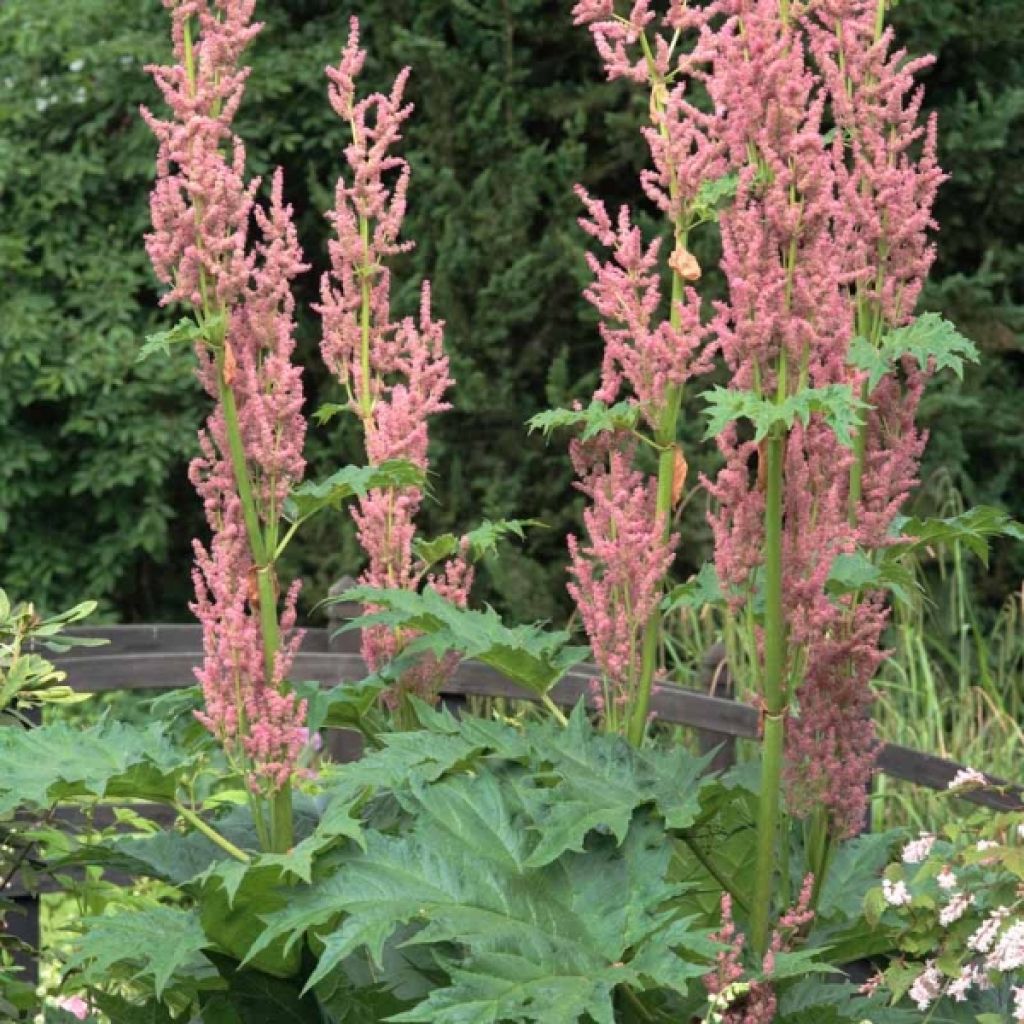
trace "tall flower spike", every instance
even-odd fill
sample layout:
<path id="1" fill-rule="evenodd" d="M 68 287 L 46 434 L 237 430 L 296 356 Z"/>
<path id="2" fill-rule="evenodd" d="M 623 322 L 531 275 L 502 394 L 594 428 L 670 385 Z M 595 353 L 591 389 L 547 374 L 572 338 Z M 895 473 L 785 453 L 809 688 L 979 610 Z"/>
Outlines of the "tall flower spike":
<path id="1" fill-rule="evenodd" d="M 874 0 L 827 0 L 805 14 L 805 25 L 838 128 L 832 156 L 839 204 L 834 229 L 844 261 L 842 275 L 858 335 L 878 346 L 885 332 L 908 323 L 935 253 L 926 233 L 934 226 L 931 210 L 943 175 L 937 164 L 935 122 L 918 123 L 923 95 L 914 77 L 933 61 L 929 57 L 908 61 L 904 52 L 892 50 L 892 30 L 883 30 Z M 830 807 L 839 835 L 854 833 L 866 815 L 866 786 L 878 747 L 870 717 L 870 681 L 885 655 L 879 644 L 888 618 L 883 594 L 875 592 L 839 602 L 845 608 L 841 621 L 808 643 L 808 675 L 800 694 L 801 715 L 789 731 L 787 772 L 792 808 L 805 815 L 819 801 Z M 915 426 L 915 415 L 930 368 L 906 359 L 900 370 L 886 375 L 870 393 L 861 374 L 847 373 L 869 407 L 848 472 L 850 482 L 846 502 L 851 538 L 868 551 L 889 545 L 891 524 L 914 484 L 927 435 Z"/>
<path id="2" fill-rule="evenodd" d="M 583 515 L 588 544 L 581 545 L 575 536 L 569 535 L 570 570 L 569 592 L 576 603 L 602 677 L 595 685 L 594 698 L 610 732 L 620 730 L 640 665 L 640 641 L 648 620 L 660 601 L 662 581 L 671 564 L 677 536 L 666 536 L 665 523 L 655 512 L 655 481 L 631 467 L 634 444 L 605 436 L 602 440 L 586 443 L 574 441 L 571 450 L 572 462 L 580 479 L 576 486 L 592 502 Z"/>
<path id="3" fill-rule="evenodd" d="M 848 297 L 861 272 L 850 263 L 848 229 L 833 149 L 824 142 L 822 130 L 826 96 L 811 66 L 799 25 L 784 23 L 775 0 L 729 0 L 721 6 L 728 18 L 707 84 L 716 107 L 727 110 L 722 136 L 740 176 L 736 203 L 722 215 L 723 267 L 729 287 L 729 302 L 719 305 L 714 326 L 735 388 L 785 396 L 797 387 L 849 386 L 848 354 L 855 321 Z M 852 551 L 856 538 L 847 521 L 847 485 L 855 457 L 817 415 L 806 426 L 796 425 L 787 433 L 782 458 L 782 602 L 788 660 L 783 676 L 792 680 L 791 707 L 799 712 L 784 724 L 790 809 L 805 815 L 814 805 L 827 808 L 836 835 L 852 834 L 860 827 L 876 745 L 868 711 L 871 698 L 868 684 L 881 658 L 877 643 L 886 618 L 879 600 L 834 599 L 825 588 L 835 556 Z M 709 489 L 719 504 L 711 516 L 719 574 L 724 584 L 745 589 L 762 560 L 766 512 L 763 482 L 765 451 L 732 427 L 718 438 L 727 465 Z"/>
<path id="4" fill-rule="evenodd" d="M 158 278 L 171 287 L 161 301 L 191 304 L 206 332 L 197 346 L 199 379 L 216 404 L 200 437 L 200 452 L 188 473 L 202 500 L 212 537 L 208 547 L 195 541 L 195 612 L 203 627 L 204 663 L 197 673 L 206 703 L 198 719 L 219 738 L 256 793 L 271 797 L 289 784 L 306 741 L 305 706 L 284 685 L 301 636 L 294 628 L 298 581 L 288 587 L 278 616 L 278 586 L 272 562 L 283 499 L 304 474 L 302 392 L 299 368 L 293 362 L 294 303 L 290 282 L 305 269 L 279 169 L 273 176 L 267 209 L 255 203 L 259 181 L 245 182 L 245 150 L 231 127 L 250 69 L 239 66 L 242 54 L 261 26 L 252 22 L 254 0 L 163 0 L 172 13 L 175 65 L 150 68 L 173 116 L 163 121 L 144 108 L 143 115 L 159 140 L 158 175 L 151 201 L 153 229 L 145 241 Z M 250 239 L 250 220 L 254 219 L 258 234 Z"/>
<path id="5" fill-rule="evenodd" d="M 850 300 L 856 310 L 858 334 L 877 347 L 886 331 L 908 324 L 935 255 L 928 231 L 936 228 L 932 213 L 937 192 L 945 177 L 936 160 L 936 118 L 920 121 L 923 92 L 915 78 L 935 60 L 929 56 L 908 60 L 905 51 L 893 49 L 893 30 L 881 28 L 874 0 L 829 0 L 807 14 L 807 28 L 840 133 L 833 149 L 843 214 L 838 225 L 847 257 L 846 274 L 851 279 Z M 864 394 L 871 407 L 852 490 L 850 514 L 863 547 L 876 548 L 887 545 L 890 524 L 917 480 L 917 468 L 927 438 L 913 423 L 929 369 L 907 361 L 902 385 L 894 374 L 882 380 L 872 395 Z"/>
<path id="6" fill-rule="evenodd" d="M 611 257 L 586 256 L 594 279 L 584 294 L 600 315 L 600 330 L 604 343 L 601 383 L 593 398 L 607 405 L 622 400 L 634 406 L 659 455 L 657 477 L 647 477 L 634 466 L 635 444 L 626 434 L 612 434 L 599 443 L 574 444 L 571 453 L 579 479 L 577 486 L 593 503 L 584 514 L 588 545 L 569 537 L 571 590 L 602 675 L 602 691 L 598 696 L 607 729 L 624 732 L 634 744 L 642 739 L 657 667 L 660 623 L 659 600 L 678 538 L 668 529 L 686 466 L 675 435 L 685 382 L 711 369 L 711 333 L 702 322 L 700 296 L 688 284 L 700 278 L 700 267 L 686 246 L 690 230 L 701 220 L 696 201 L 703 182 L 726 172 L 725 150 L 718 140 L 718 116 L 705 114 L 689 102 L 687 89 L 706 74 L 704 68 L 714 50 L 711 20 L 719 8 L 716 1 L 694 12 L 675 2 L 659 20 L 649 0 L 635 0 L 627 17 L 618 17 L 610 0 L 581 0 L 573 10 L 576 25 L 587 25 L 610 78 L 625 77 L 648 87 L 650 122 L 643 130 L 654 164 L 641 172 L 641 186 L 669 222 L 672 250 L 663 254 L 660 240 L 646 244 L 627 207 L 621 209 L 614 223 L 602 203 L 576 188 L 587 214 L 578 223 Z M 671 296 L 663 296 L 662 275 L 671 281 Z"/>
<path id="7" fill-rule="evenodd" d="M 412 108 L 403 98 L 408 69 L 401 71 L 388 94 L 376 93 L 358 100 L 356 81 L 367 56 L 359 46 L 359 22 L 352 18 L 349 37 L 338 66 L 327 69 L 331 107 L 350 125 L 351 141 L 344 151 L 350 178 L 337 181 L 334 210 L 328 215 L 337 235 L 329 244 L 331 271 L 322 278 L 320 312 L 323 320 L 322 355 L 345 389 L 352 412 L 361 420 L 369 463 L 401 459 L 428 470 L 428 417 L 449 408 L 444 396 L 453 383 L 443 345 L 443 323 L 433 318 L 429 283 L 423 283 L 418 319 L 391 320 L 391 277 L 385 259 L 412 248 L 413 242 L 400 240 L 410 174 L 407 160 L 393 152 Z M 361 580 L 369 586 L 414 589 L 426 582 L 456 604 L 465 605 L 474 575 L 463 552 L 449 561 L 433 576 L 414 555 L 415 519 L 423 496 L 417 486 L 371 490 L 353 513 L 360 541 L 369 559 Z M 396 707 L 406 691 L 430 700 L 455 663 L 426 657 L 404 676 L 388 700 Z M 372 626 L 362 632 L 362 654 L 372 672 L 397 656 L 412 635 Z"/>

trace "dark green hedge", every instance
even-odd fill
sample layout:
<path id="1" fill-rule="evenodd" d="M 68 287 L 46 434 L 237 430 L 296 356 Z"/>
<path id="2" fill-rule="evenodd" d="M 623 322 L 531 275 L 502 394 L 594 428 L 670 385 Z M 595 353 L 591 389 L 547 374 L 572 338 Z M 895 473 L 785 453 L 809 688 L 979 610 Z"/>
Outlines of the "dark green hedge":
<path id="1" fill-rule="evenodd" d="M 568 5 L 526 0 L 375 0 L 356 5 L 328 0 L 279 0 L 259 5 L 268 26 L 252 50 L 254 71 L 239 123 L 255 174 L 280 162 L 314 271 L 301 282 L 302 302 L 312 301 L 325 254 L 325 210 L 339 169 L 343 134 L 325 101 L 322 73 L 344 39 L 348 15 L 359 7 L 370 52 L 367 82 L 381 88 L 401 64 L 412 63 L 416 113 L 406 140 L 414 171 L 408 229 L 420 246 L 402 265 L 400 303 L 411 306 L 420 275 L 433 277 L 437 310 L 447 319 L 458 407 L 434 424 L 435 503 L 427 510 L 428 532 L 463 527 L 483 516 L 535 516 L 549 526 L 484 570 L 480 593 L 519 618 L 557 616 L 564 610 L 563 535 L 578 514 L 563 447 L 527 438 L 522 423 L 535 411 L 589 392 L 600 353 L 593 318 L 578 295 L 586 277 L 571 185 L 579 179 L 612 200 L 633 197 L 642 151 L 628 89 L 603 83 L 587 37 L 569 24 Z M 134 362 L 140 339 L 174 314 L 161 310 L 142 246 L 154 145 L 136 113 L 139 102 L 159 103 L 142 64 L 166 57 L 166 15 L 158 0 L 8 0 L 0 6 L 0 578 L 11 591 L 56 606 L 94 595 L 123 620 L 187 618 L 189 538 L 200 526 L 184 470 L 204 408 L 184 352 L 168 364 Z M 941 197 L 942 254 L 928 302 L 959 320 L 986 350 L 986 363 L 963 387 L 944 385 L 925 406 L 933 436 L 929 472 L 944 466 L 970 499 L 1004 504 L 1024 516 L 1024 447 L 1019 399 L 1024 275 L 1021 115 L 1024 110 L 1024 8 L 1014 0 L 903 0 L 897 11 L 901 32 L 914 50 L 935 49 L 941 58 L 929 81 L 929 102 L 941 109 L 944 165 L 955 175 Z M 295 548 L 296 569 L 310 578 L 309 598 L 319 596 L 330 579 L 359 565 L 351 530 L 337 519 L 312 529 Z M 315 473 L 358 456 L 358 438 L 344 424 L 313 430 L 309 452 Z M 310 408 L 337 396 L 318 363 L 316 322 L 304 314 L 299 335 Z M 690 507 L 683 567 L 699 564 L 707 553 L 700 502 Z M 1024 570 L 1007 556 L 985 583 L 992 600 L 1002 597 Z"/>

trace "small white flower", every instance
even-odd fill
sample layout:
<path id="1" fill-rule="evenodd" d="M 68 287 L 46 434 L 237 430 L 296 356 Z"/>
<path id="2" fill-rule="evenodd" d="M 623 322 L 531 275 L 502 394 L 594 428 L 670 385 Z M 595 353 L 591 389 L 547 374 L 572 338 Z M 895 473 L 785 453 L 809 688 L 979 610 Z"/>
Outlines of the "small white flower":
<path id="1" fill-rule="evenodd" d="M 1024 965 L 1024 922 L 1017 921 L 1001 935 L 986 964 L 991 969 L 1007 972 L 1017 970 Z"/>
<path id="2" fill-rule="evenodd" d="M 949 903 L 940 911 L 939 920 L 942 927 L 948 927 L 953 923 L 961 918 L 967 909 L 974 901 L 974 896 L 961 893 L 955 893 Z"/>
<path id="3" fill-rule="evenodd" d="M 1005 906 L 1000 906 L 990 914 L 989 918 L 979 926 L 967 941 L 968 947 L 976 952 L 987 953 L 991 950 L 1003 922 L 1009 914 L 1009 910 Z"/>
<path id="4" fill-rule="evenodd" d="M 69 71 L 73 73 L 81 72 L 85 66 L 85 60 L 79 58 L 72 61 L 68 66 Z"/>
<path id="5" fill-rule="evenodd" d="M 910 904 L 912 898 L 909 890 L 903 880 L 899 880 L 894 883 L 888 879 L 883 879 L 882 885 L 884 898 L 886 902 L 893 906 L 900 906 Z"/>
<path id="6" fill-rule="evenodd" d="M 904 863 L 913 864 L 918 864 L 927 858 L 931 851 L 935 842 L 935 836 L 923 831 L 918 838 L 906 844 L 902 853 L 902 859 Z"/>
<path id="7" fill-rule="evenodd" d="M 36 97 L 35 104 L 36 110 L 41 113 L 45 112 L 50 104 L 49 100 L 44 97 Z"/>
<path id="8" fill-rule="evenodd" d="M 948 786 L 948 790 L 956 790 L 967 787 L 985 786 L 989 783 L 984 774 L 972 768 L 958 770 L 955 776 L 950 782 Z"/>
<path id="9" fill-rule="evenodd" d="M 1024 822 L 1017 825 L 1017 834 L 1019 839 L 1024 840 Z"/>
<path id="10" fill-rule="evenodd" d="M 72 94 L 72 101 L 77 104 L 83 104 L 86 99 L 86 91 L 84 87 L 78 86 Z"/>
<path id="11" fill-rule="evenodd" d="M 909 991 L 909 995 L 916 1003 L 919 1010 L 926 1010 L 931 1003 L 941 995 L 942 989 L 942 974 L 934 967 L 933 962 L 929 961 L 925 969 L 914 982 Z"/>
<path id="12" fill-rule="evenodd" d="M 10 89 L 14 87 L 14 78 L 9 76 L 5 77 L 3 83 L 5 88 Z"/>
<path id="13" fill-rule="evenodd" d="M 955 873 L 948 866 L 944 866 L 937 876 L 936 880 L 939 887 L 944 890 L 949 890 L 955 887 L 957 881 Z"/>
<path id="14" fill-rule="evenodd" d="M 976 847 L 977 850 L 982 852 L 986 850 L 996 848 L 999 844 L 993 840 L 982 839 L 977 842 Z"/>
<path id="15" fill-rule="evenodd" d="M 966 1001 L 969 990 L 978 983 L 981 972 L 973 965 L 966 965 L 962 968 L 960 976 L 949 984 L 947 992 L 954 1001 L 961 1002 Z"/>

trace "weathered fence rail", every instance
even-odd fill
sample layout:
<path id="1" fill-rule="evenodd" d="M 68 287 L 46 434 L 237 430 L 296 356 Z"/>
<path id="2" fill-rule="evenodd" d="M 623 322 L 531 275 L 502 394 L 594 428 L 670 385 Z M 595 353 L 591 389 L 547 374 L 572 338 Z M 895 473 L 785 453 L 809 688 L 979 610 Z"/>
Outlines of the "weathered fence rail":
<path id="1" fill-rule="evenodd" d="M 198 625 L 133 625 L 82 629 L 83 634 L 108 640 L 107 646 L 75 648 L 51 659 L 67 674 L 67 683 L 79 692 L 174 689 L 194 685 L 194 670 L 202 662 L 202 633 Z M 674 685 L 662 685 L 652 697 L 652 710 L 661 721 L 697 729 L 717 742 L 758 738 L 759 713 L 747 704 Z M 345 609 L 330 628 L 307 630 L 292 669 L 293 679 L 317 679 L 324 687 L 364 678 L 367 670 L 358 652 L 358 633 L 336 631 Z M 945 789 L 962 766 L 945 759 L 889 743 L 881 749 L 876 770 L 891 777 L 938 790 Z M 476 662 L 464 662 L 445 687 L 441 696 L 454 702 L 469 696 L 498 697 L 527 700 L 532 698 L 494 670 Z M 565 707 L 575 705 L 581 697 L 590 700 L 590 684 L 597 674 L 595 667 L 584 665 L 568 673 L 551 692 L 554 700 Z M 38 903 L 35 893 L 18 892 L 15 878 L 11 887 L 26 913 L 7 922 L 13 933 L 28 939 L 38 938 Z M 1003 792 L 967 791 L 961 798 L 997 810 L 1024 810 L 1024 790 L 1013 785 Z M 330 749 L 344 760 L 358 755 L 358 749 L 343 741 Z M 154 818 L 167 810 L 153 806 Z"/>
<path id="2" fill-rule="evenodd" d="M 146 625 L 87 629 L 82 631 L 109 641 L 105 647 L 76 648 L 52 660 L 68 674 L 67 683 L 82 693 L 132 689 L 172 689 L 195 684 L 193 670 L 202 663 L 202 639 L 199 625 Z M 735 738 L 757 739 L 759 719 L 757 711 L 746 704 L 673 685 L 661 685 L 652 697 L 652 709 L 661 721 Z M 332 629 L 308 629 L 291 671 L 295 679 L 316 679 L 326 686 L 363 678 L 367 671 L 358 651 L 358 635 L 354 632 L 337 633 Z M 888 743 L 880 753 L 876 770 L 891 777 L 935 789 L 945 789 L 962 766 L 952 761 Z M 488 666 L 464 661 L 442 693 L 446 697 L 484 696 L 529 700 L 531 696 Z M 569 672 L 551 693 L 555 702 L 572 707 L 581 697 L 589 699 L 589 687 L 597 672 L 593 666 L 583 665 Z M 1021 809 L 1023 791 L 1001 793 L 986 791 L 965 792 L 963 799 L 999 810 Z"/>

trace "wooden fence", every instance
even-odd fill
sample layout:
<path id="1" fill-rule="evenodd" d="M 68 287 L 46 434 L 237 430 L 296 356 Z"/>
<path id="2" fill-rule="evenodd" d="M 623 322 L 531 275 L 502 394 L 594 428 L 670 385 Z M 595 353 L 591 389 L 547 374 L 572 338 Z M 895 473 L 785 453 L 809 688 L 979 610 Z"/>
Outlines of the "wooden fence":
<path id="1" fill-rule="evenodd" d="M 67 683 L 77 691 L 96 693 L 126 690 L 160 690 L 194 685 L 194 670 L 202 662 L 202 634 L 198 625 L 132 625 L 82 629 L 82 633 L 108 640 L 107 646 L 75 648 L 51 660 L 67 673 Z M 758 713 L 754 708 L 733 700 L 672 685 L 662 685 L 652 695 L 652 710 L 661 721 L 700 730 L 705 745 L 758 737 Z M 291 671 L 295 679 L 318 679 L 324 687 L 365 678 L 366 669 L 358 652 L 357 632 L 336 632 L 336 628 L 353 610 L 334 605 L 332 627 L 307 630 Z M 881 750 L 876 770 L 889 776 L 937 790 L 945 789 L 962 766 L 943 758 L 888 743 Z M 532 698 L 494 670 L 478 663 L 463 662 L 441 694 L 449 704 L 459 704 L 469 695 L 528 700 Z M 24 913 L 9 916 L 9 930 L 34 945 L 38 945 L 38 895 L 21 889 L 15 876 L 9 890 Z M 560 706 L 574 706 L 581 697 L 589 701 L 595 668 L 586 664 L 569 672 L 550 693 Z M 1024 792 L 1014 786 L 1005 792 L 967 791 L 961 798 L 997 810 L 1024 809 Z M 355 733 L 338 733 L 328 745 L 336 760 L 352 760 L 362 748 Z M 168 809 L 153 807 L 150 817 L 174 816 Z M 717 664 L 714 654 L 704 666 L 709 677 Z M 61 813 L 70 822 L 74 812 Z"/>

